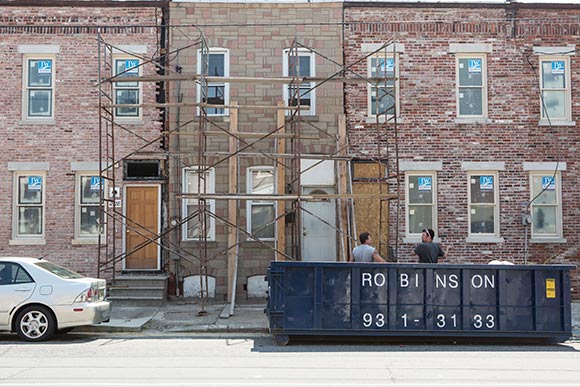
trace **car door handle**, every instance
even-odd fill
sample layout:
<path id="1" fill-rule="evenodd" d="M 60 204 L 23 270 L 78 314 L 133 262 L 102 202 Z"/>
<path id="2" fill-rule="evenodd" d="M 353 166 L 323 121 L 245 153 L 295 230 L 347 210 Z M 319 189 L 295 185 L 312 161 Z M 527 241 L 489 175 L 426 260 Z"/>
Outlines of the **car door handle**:
<path id="1" fill-rule="evenodd" d="M 14 289 L 14 291 L 21 292 L 27 292 L 32 290 L 32 288 L 28 287 L 24 288 L 18 288 Z"/>

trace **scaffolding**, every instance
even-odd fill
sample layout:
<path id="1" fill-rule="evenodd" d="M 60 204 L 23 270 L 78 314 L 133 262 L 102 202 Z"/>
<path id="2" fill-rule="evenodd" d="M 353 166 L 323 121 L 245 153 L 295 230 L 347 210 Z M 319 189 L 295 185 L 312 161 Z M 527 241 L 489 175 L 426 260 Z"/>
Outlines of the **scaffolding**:
<path id="1" fill-rule="evenodd" d="M 140 58 L 140 66 L 155 66 L 158 74 L 133 76 L 114 71 L 113 52 L 124 50 L 107 42 L 99 35 L 99 118 L 101 177 L 114 193 L 121 180 L 115 173 L 115 168 L 153 144 L 163 142 L 164 172 L 166 191 L 163 199 L 172 202 L 172 214 L 183 214 L 182 206 L 194 203 L 191 211 L 177 219 L 165 219 L 162 230 L 154 236 L 145 226 L 122 212 L 116 198 L 101 190 L 101 224 L 104 232 L 99 239 L 98 276 L 108 272 L 113 279 L 123 260 L 150 245 L 156 245 L 163 251 L 166 265 L 173 261 L 177 284 L 182 276 L 182 260 L 198 266 L 202 307 L 208 298 L 208 267 L 211 261 L 223 255 L 227 255 L 229 315 L 234 313 L 240 247 L 244 240 L 252 240 L 271 252 L 274 260 L 302 260 L 303 228 L 302 222 L 305 215 L 334 230 L 337 237 L 337 261 L 348 261 L 357 239 L 355 201 L 379 201 L 378 218 L 379 251 L 387 255 L 389 201 L 399 198 L 396 104 L 391 105 L 382 101 L 396 100 L 398 73 L 384 71 L 388 58 L 395 60 L 395 41 L 389 41 L 350 64 L 342 64 L 294 38 L 288 53 L 288 75 L 280 77 L 249 77 L 212 75 L 209 67 L 210 49 L 202 29 L 194 26 L 187 32 L 196 31 L 185 47 L 169 50 L 170 33 L 166 32 L 167 43 L 157 51 L 162 55 L 151 58 L 131 52 L 123 52 Z M 366 176 L 365 181 L 378 184 L 378 189 L 372 192 L 354 193 L 353 184 L 355 170 L 348 142 L 346 117 L 343 113 L 336 118 L 335 130 L 328 131 L 303 118 L 302 112 L 309 108 L 303 103 L 314 90 L 329 82 L 370 85 L 376 90 L 376 155 L 366 158 L 376 165 L 376 176 Z M 222 84 L 244 84 L 285 85 L 289 99 L 268 105 L 241 104 L 237 101 L 226 102 L 215 83 Z M 116 120 L 114 108 L 160 109 L 163 129 L 154 138 L 145 138 Z M 240 171 L 247 161 L 257 158 L 270 161 L 274 191 L 269 193 L 242 193 L 240 189 Z M 141 101 L 136 104 L 119 103 L 114 96 L 114 85 L 127 82 L 155 82 L 166 97 L 155 102 Z M 325 161 L 333 161 L 336 193 L 303 192 L 301 181 L 305 174 Z M 276 111 L 275 126 L 264 132 L 249 132 L 238 127 L 238 113 L 245 110 Z M 243 227 L 239 210 L 254 201 L 274 203 L 274 215 L 255 229 Z M 307 52 L 337 67 L 331 76 L 315 77 L 300 71 L 300 52 Z M 201 72 L 194 74 L 184 74 L 179 62 L 181 54 L 198 50 Z M 333 202 L 337 222 L 329 222 L 306 208 L 308 203 Z M 210 171 L 219 167 L 227 169 L 227 192 L 211 192 Z M 209 230 L 217 221 L 227 233 L 227 245 L 223 248 L 209 248 Z M 131 151 L 120 155 L 114 142 L 120 130 L 138 139 L 139 145 Z M 128 251 L 119 250 L 120 229 L 124 227 L 139 235 L 143 241 Z M 383 68 L 373 77 L 357 73 L 352 68 L 372 57 L 377 59 L 377 68 Z M 191 160 L 195 160 L 197 180 L 191 191 L 185 192 L 181 169 L 192 166 Z M 333 142 L 334 150 L 324 153 L 304 152 L 304 144 L 310 142 Z M 198 91 L 199 97 L 197 102 L 186 101 L 181 92 L 183 82 L 190 82 Z M 224 126 L 212 120 L 209 112 L 216 109 L 229 110 L 229 121 Z M 197 237 L 196 252 L 181 245 L 183 231 Z M 212 147 L 211 138 L 226 138 L 227 150 L 219 151 Z M 260 238 L 260 233 L 271 228 L 276 229 L 275 240 L 266 242 Z M 196 139 L 194 149 L 183 149 L 185 135 Z M 211 203 L 225 202 L 227 217 L 220 214 Z M 195 109 L 196 114 L 181 121 L 184 108 Z M 389 255 L 392 261 L 397 259 L 397 242 Z M 397 241 L 399 219 L 397 210 L 394 241 Z M 174 126 L 169 121 L 170 111 L 178 118 Z M 388 163 L 394 159 L 395 171 L 388 172 Z M 393 178 L 397 182 L 393 191 L 388 184 Z M 167 26 L 166 28 L 181 31 L 183 27 Z M 303 160 L 314 160 L 306 168 Z M 390 147 L 395 147 L 395 157 L 390 154 Z M 392 132 L 393 146 L 388 142 Z M 175 92 L 172 100 L 169 89 Z"/>

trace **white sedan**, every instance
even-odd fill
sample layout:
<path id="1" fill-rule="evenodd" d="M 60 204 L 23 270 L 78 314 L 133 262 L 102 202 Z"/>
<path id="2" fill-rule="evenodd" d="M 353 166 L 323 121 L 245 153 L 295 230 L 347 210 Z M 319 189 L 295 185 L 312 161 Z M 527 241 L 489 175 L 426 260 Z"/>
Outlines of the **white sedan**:
<path id="1" fill-rule="evenodd" d="M 49 339 L 57 332 L 66 332 L 75 327 L 96 324 L 109 321 L 111 309 L 110 302 L 106 301 L 106 280 L 85 277 L 77 273 L 46 260 L 34 258 L 6 257 L 0 257 L 0 330 L 16 332 L 21 339 L 28 341 L 41 341 Z"/>

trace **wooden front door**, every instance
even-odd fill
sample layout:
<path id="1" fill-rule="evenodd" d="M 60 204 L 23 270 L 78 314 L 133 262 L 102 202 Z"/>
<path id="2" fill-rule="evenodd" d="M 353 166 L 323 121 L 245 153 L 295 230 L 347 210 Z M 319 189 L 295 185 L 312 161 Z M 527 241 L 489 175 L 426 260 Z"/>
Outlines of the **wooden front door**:
<path id="1" fill-rule="evenodd" d="M 159 186 L 128 186 L 125 193 L 126 209 L 125 242 L 125 253 L 126 251 L 125 266 L 125 270 L 159 270 L 159 248 L 157 244 L 161 241 L 157 238 L 159 231 Z"/>

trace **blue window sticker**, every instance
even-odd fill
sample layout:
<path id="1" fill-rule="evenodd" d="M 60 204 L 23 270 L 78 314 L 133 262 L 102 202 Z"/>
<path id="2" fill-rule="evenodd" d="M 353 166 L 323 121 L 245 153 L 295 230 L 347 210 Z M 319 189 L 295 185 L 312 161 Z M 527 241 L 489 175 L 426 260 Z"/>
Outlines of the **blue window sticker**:
<path id="1" fill-rule="evenodd" d="M 40 192 L 42 188 L 42 177 L 40 176 L 29 176 L 28 179 L 28 191 L 35 191 Z"/>
<path id="2" fill-rule="evenodd" d="M 493 190 L 493 176 L 480 176 L 480 190 Z"/>
<path id="3" fill-rule="evenodd" d="M 482 69 L 482 60 L 480 59 L 469 59 L 468 62 L 468 72 L 471 73 L 481 73 Z"/>
<path id="4" fill-rule="evenodd" d="M 126 60 L 125 61 L 125 67 L 126 73 L 124 74 L 131 75 L 138 75 L 139 60 L 137 59 L 128 59 Z"/>
<path id="5" fill-rule="evenodd" d="M 418 180 L 418 190 L 421 191 L 431 191 L 432 189 L 432 178 L 430 177 L 419 177 Z"/>
<path id="6" fill-rule="evenodd" d="M 51 74 L 52 70 L 52 60 L 39 60 L 38 63 L 38 74 Z"/>
<path id="7" fill-rule="evenodd" d="M 554 180 L 552 176 L 542 176 L 542 189 L 549 190 L 555 190 L 555 184 Z"/>
<path id="8" fill-rule="evenodd" d="M 90 187 L 90 191 L 93 192 L 99 192 L 102 186 L 102 179 L 98 176 L 91 176 Z"/>
<path id="9" fill-rule="evenodd" d="M 551 64 L 552 70 L 552 74 L 564 74 L 565 68 L 565 62 L 563 61 L 552 61 Z"/>

